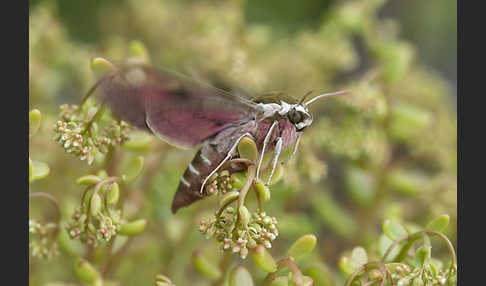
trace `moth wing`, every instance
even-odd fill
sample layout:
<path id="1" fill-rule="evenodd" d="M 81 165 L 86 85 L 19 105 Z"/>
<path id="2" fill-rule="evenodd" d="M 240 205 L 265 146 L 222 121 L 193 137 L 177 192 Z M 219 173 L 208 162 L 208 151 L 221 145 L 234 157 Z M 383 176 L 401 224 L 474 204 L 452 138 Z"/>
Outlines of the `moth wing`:
<path id="1" fill-rule="evenodd" d="M 245 122 L 254 117 L 261 111 L 258 105 L 246 99 L 231 95 L 223 91 L 202 83 L 197 82 L 175 72 L 146 66 L 137 65 L 121 68 L 102 84 L 103 97 L 109 104 L 115 114 L 122 119 L 140 128 L 147 128 L 163 140 L 175 146 L 189 148 L 195 146 L 231 125 Z"/>

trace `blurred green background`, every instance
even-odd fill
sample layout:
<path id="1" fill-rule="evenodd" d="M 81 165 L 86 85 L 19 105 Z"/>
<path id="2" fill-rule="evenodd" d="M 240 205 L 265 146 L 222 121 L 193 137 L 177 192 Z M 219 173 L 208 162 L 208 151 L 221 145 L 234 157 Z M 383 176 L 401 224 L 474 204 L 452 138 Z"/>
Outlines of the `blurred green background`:
<path id="1" fill-rule="evenodd" d="M 327 100 L 313 106 L 315 122 L 305 133 L 298 155 L 287 165 L 285 179 L 272 189 L 272 198 L 266 207 L 268 213 L 278 218 L 280 234 L 271 251 L 277 258 L 300 235 L 313 232 L 318 238 L 318 250 L 301 265 L 318 264 L 327 269 L 336 285 L 341 285 L 345 279 L 336 264 L 344 251 L 360 245 L 379 256 L 379 245 L 382 241 L 381 224 L 385 218 L 397 218 L 411 228 L 422 226 L 432 218 L 445 213 L 452 217 L 446 233 L 456 246 L 457 168 L 457 125 L 455 104 L 457 54 L 457 1 L 384 1 L 311 1 L 273 0 L 269 1 L 124 0 L 44 1 L 29 1 L 29 73 L 30 107 L 42 111 L 41 130 L 30 141 L 30 157 L 50 164 L 50 176 L 30 184 L 30 191 L 42 191 L 54 195 L 60 203 L 64 221 L 69 218 L 80 199 L 82 188 L 74 183 L 77 177 L 103 169 L 103 164 L 87 165 L 65 153 L 54 141 L 52 127 L 57 118 L 60 104 L 67 103 L 77 104 L 96 79 L 89 66 L 91 57 L 99 56 L 121 63 L 130 56 L 130 43 L 136 39 L 147 47 L 152 63 L 187 73 L 223 75 L 240 86 L 257 93 L 277 89 L 299 98 L 311 88 L 321 93 L 352 87 L 356 92 L 348 97 Z M 167 274 L 177 285 L 211 285 L 210 281 L 199 275 L 192 267 L 191 254 L 200 249 L 212 260 L 219 261 L 222 255 L 214 241 L 205 239 L 197 231 L 198 221 L 217 209 L 213 198 L 202 201 L 172 216 L 169 207 L 180 177 L 196 151 L 179 150 L 153 138 L 144 150 L 121 149 L 116 153 L 122 163 L 137 155 L 145 156 L 146 167 L 125 202 L 128 216 L 145 217 L 149 222 L 148 230 L 131 240 L 108 278 L 122 285 L 152 285 L 155 273 Z M 84 254 L 84 246 L 60 242 L 61 256 L 49 261 L 30 258 L 30 285 L 77 285 L 72 268 L 73 258 Z M 31 200 L 30 217 L 48 220 L 54 214 L 41 200 Z M 264 273 L 253 266 L 251 260 L 234 257 L 230 265 L 245 264 L 258 282 Z M 435 256 L 447 257 L 446 249 L 438 244 Z"/>

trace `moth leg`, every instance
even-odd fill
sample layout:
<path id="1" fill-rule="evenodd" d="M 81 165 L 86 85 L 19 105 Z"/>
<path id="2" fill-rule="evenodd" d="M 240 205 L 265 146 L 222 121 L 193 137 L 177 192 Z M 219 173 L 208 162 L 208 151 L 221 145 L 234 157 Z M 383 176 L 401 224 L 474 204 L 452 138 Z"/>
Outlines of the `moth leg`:
<path id="1" fill-rule="evenodd" d="M 301 133 L 298 133 L 298 136 L 295 144 L 291 155 L 284 161 L 281 163 L 284 164 L 286 163 L 293 158 L 297 151 L 299 143 L 300 143 L 301 135 Z"/>
<path id="2" fill-rule="evenodd" d="M 264 139 L 263 145 L 259 160 L 256 172 L 256 179 L 260 178 L 259 177 L 259 173 L 266 147 L 271 136 L 273 131 L 278 124 L 278 121 L 274 121 L 268 131 Z"/>
<path id="3" fill-rule="evenodd" d="M 277 140 L 275 147 L 273 159 L 272 165 L 272 169 L 270 174 L 265 185 L 268 185 L 273 175 L 281 152 L 282 146 L 282 139 L 280 136 Z"/>
<path id="4" fill-rule="evenodd" d="M 200 192 L 202 195 L 204 187 L 207 181 L 211 176 L 217 172 L 220 167 L 234 155 L 235 154 L 233 154 L 237 147 L 237 146 L 242 138 L 246 136 L 253 138 L 253 136 L 249 133 L 245 133 L 238 138 L 233 145 L 225 158 L 221 161 L 219 165 L 215 168 L 211 172 L 203 181 L 201 187 Z"/>

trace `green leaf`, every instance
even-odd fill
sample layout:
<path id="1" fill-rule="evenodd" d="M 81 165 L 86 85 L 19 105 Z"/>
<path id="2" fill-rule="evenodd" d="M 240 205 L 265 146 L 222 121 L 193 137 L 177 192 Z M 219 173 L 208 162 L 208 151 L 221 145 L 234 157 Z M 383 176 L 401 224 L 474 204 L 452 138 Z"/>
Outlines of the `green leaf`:
<path id="1" fill-rule="evenodd" d="M 253 286 L 254 284 L 253 280 L 251 275 L 245 267 L 241 266 L 236 266 L 231 272 L 229 278 L 229 286 Z"/>
<path id="2" fill-rule="evenodd" d="M 166 276 L 161 274 L 157 274 L 155 278 L 156 286 L 175 286 L 171 280 Z"/>
<path id="3" fill-rule="evenodd" d="M 303 281 L 302 286 L 312 286 L 314 285 L 314 281 L 311 277 L 307 276 L 303 276 L 302 279 L 303 277 Z"/>
<path id="4" fill-rule="evenodd" d="M 146 132 L 140 131 L 134 131 L 129 134 L 129 140 L 126 141 L 121 147 L 127 150 L 132 151 L 142 152 L 143 151 L 147 151 L 151 149 L 154 142 L 154 137 Z"/>
<path id="5" fill-rule="evenodd" d="M 271 255 L 265 248 L 263 245 L 258 245 L 255 249 L 252 255 L 253 257 L 254 263 L 263 270 L 270 273 L 275 272 L 277 269 L 277 265 L 274 259 Z"/>
<path id="6" fill-rule="evenodd" d="M 33 163 L 30 157 L 29 158 L 28 162 L 29 164 L 29 182 L 31 182 L 33 177 Z"/>
<path id="7" fill-rule="evenodd" d="M 228 192 L 222 196 L 222 197 L 219 201 L 219 207 L 221 207 L 228 203 L 229 202 L 238 198 L 239 194 L 239 192 L 237 191 L 230 191 L 232 192 Z"/>
<path id="8" fill-rule="evenodd" d="M 247 136 L 246 136 L 242 138 L 238 144 L 238 150 L 240 158 L 244 158 L 249 160 L 253 162 L 256 162 L 258 157 L 258 152 L 256 144 L 252 139 Z"/>
<path id="9" fill-rule="evenodd" d="M 288 280 L 289 280 L 287 276 L 277 276 L 270 284 L 270 286 L 287 286 L 289 285 Z"/>
<path id="10" fill-rule="evenodd" d="M 79 257 L 83 255 L 84 247 L 80 241 L 71 239 L 66 229 L 60 229 L 57 236 L 56 240 L 59 246 L 59 248 L 62 252 L 67 254 L 73 257 Z"/>
<path id="11" fill-rule="evenodd" d="M 416 251 L 413 260 L 415 265 L 417 265 L 417 267 L 421 267 L 426 263 L 430 261 L 431 257 L 431 247 L 429 246 L 421 245 Z"/>
<path id="12" fill-rule="evenodd" d="M 90 185 L 94 183 L 96 183 L 100 181 L 100 179 L 98 176 L 92 175 L 86 175 L 81 177 L 76 180 L 76 184 L 83 185 Z"/>
<path id="13" fill-rule="evenodd" d="M 303 274 L 310 277 L 314 280 L 315 284 L 315 285 L 324 286 L 331 286 L 335 285 L 334 280 L 331 274 L 328 269 L 324 265 L 320 264 L 315 264 L 310 266 L 303 271 Z"/>
<path id="14" fill-rule="evenodd" d="M 449 216 L 446 214 L 444 214 L 440 216 L 431 221 L 427 226 L 426 229 L 432 231 L 440 232 L 446 228 L 449 222 Z"/>
<path id="15" fill-rule="evenodd" d="M 141 172 L 143 168 L 144 162 L 144 158 L 141 156 L 137 156 L 129 163 L 127 168 L 122 176 L 122 179 L 128 184 L 133 182 L 138 176 Z"/>
<path id="16" fill-rule="evenodd" d="M 114 182 L 111 187 L 108 191 L 107 198 L 107 204 L 111 206 L 116 205 L 118 202 L 120 196 L 120 192 L 118 183 Z"/>
<path id="17" fill-rule="evenodd" d="M 353 217 L 346 208 L 343 207 L 340 202 L 332 198 L 332 196 L 327 192 L 315 192 L 309 201 L 314 211 L 318 214 L 317 218 L 324 224 L 327 226 L 338 235 L 345 238 L 351 238 L 356 230 L 357 226 L 355 221 Z"/>
<path id="18" fill-rule="evenodd" d="M 347 177 L 347 188 L 350 195 L 356 202 L 362 205 L 366 206 L 370 205 L 373 201 L 375 196 L 375 186 L 374 177 L 367 172 L 359 168 L 351 167 L 348 172 Z"/>
<path id="19" fill-rule="evenodd" d="M 404 103 L 402 103 L 395 106 L 392 110 L 389 127 L 389 133 L 391 137 L 397 140 L 406 142 L 420 135 L 424 130 L 431 122 L 431 117 L 429 113 L 424 110 L 420 109 L 415 106 Z"/>
<path id="20" fill-rule="evenodd" d="M 232 185 L 233 187 L 238 189 L 242 188 L 247 179 L 247 175 L 246 172 L 239 172 L 231 174 L 231 179 Z"/>
<path id="21" fill-rule="evenodd" d="M 383 256 L 388 248 L 393 242 L 387 235 L 383 234 L 379 238 L 378 242 L 379 248 L 379 252 L 380 256 Z M 393 260 L 399 253 L 402 247 L 401 245 L 396 245 L 390 252 L 388 256 L 386 261 L 393 261 Z"/>
<path id="22" fill-rule="evenodd" d="M 416 171 L 398 169 L 393 171 L 388 174 L 386 180 L 391 190 L 398 192 L 405 195 L 414 195 L 420 193 L 426 186 L 426 179 L 424 175 Z"/>
<path id="23" fill-rule="evenodd" d="M 46 163 L 38 161 L 31 161 L 31 169 L 32 169 L 30 178 L 30 182 L 37 180 L 42 179 L 48 176 L 50 172 L 49 166 Z"/>
<path id="24" fill-rule="evenodd" d="M 102 279 L 99 273 L 87 260 L 80 258 L 79 258 L 75 260 L 74 265 L 74 273 L 77 278 L 78 279 L 82 282 L 93 285 Z"/>
<path id="25" fill-rule="evenodd" d="M 90 214 L 93 216 L 97 216 L 98 214 L 98 212 L 100 212 L 102 208 L 102 200 L 99 194 L 94 194 L 91 196 L 90 207 Z"/>
<path id="26" fill-rule="evenodd" d="M 134 221 L 122 224 L 118 232 L 120 235 L 133 236 L 137 235 L 143 232 L 146 228 L 148 222 L 144 219 L 139 219 Z"/>
<path id="27" fill-rule="evenodd" d="M 366 251 L 363 247 L 357 247 L 354 248 L 351 252 L 350 256 L 342 256 L 338 263 L 340 268 L 346 275 L 350 275 L 355 272 L 358 268 L 367 263 L 368 259 Z"/>
<path id="28" fill-rule="evenodd" d="M 393 219 L 387 219 L 383 222 L 382 227 L 383 231 L 390 239 L 395 240 L 404 236 L 408 235 L 407 231 L 406 230 L 397 220 Z"/>
<path id="29" fill-rule="evenodd" d="M 360 266 L 367 263 L 368 261 L 367 253 L 365 249 L 362 247 L 358 247 L 360 246 L 356 247 L 352 250 L 350 258 L 356 265 Z"/>
<path id="30" fill-rule="evenodd" d="M 31 137 L 35 135 L 40 127 L 41 115 L 40 111 L 36 109 L 34 109 L 29 112 L 29 137 Z"/>
<path id="31" fill-rule="evenodd" d="M 316 244 L 317 240 L 316 236 L 312 234 L 306 234 L 295 241 L 291 246 L 287 252 L 287 256 L 293 258 L 294 260 L 298 260 L 300 259 L 309 253 L 313 250 Z"/>
<path id="32" fill-rule="evenodd" d="M 346 276 L 348 276 L 355 272 L 358 268 L 360 266 L 358 266 L 347 256 L 342 256 L 338 262 L 338 265 L 339 267 Z"/>
<path id="33" fill-rule="evenodd" d="M 268 184 L 269 186 L 273 185 L 277 183 L 282 179 L 285 172 L 285 170 L 282 165 L 283 164 L 277 164 L 273 175 L 271 179 Z M 260 174 L 260 178 L 263 182 L 267 182 L 269 176 L 270 176 L 272 168 L 270 164 L 267 168 L 263 169 L 261 173 Z"/>
<path id="34" fill-rule="evenodd" d="M 211 280 L 217 280 L 221 278 L 222 274 L 220 269 L 217 265 L 210 261 L 205 258 L 200 252 L 196 252 L 193 257 L 193 264 L 196 270 L 202 275 L 207 278 Z"/>
<path id="35" fill-rule="evenodd" d="M 256 190 L 260 197 L 261 198 L 262 198 L 264 202 L 268 202 L 269 201 L 271 196 L 270 189 L 261 182 L 261 180 L 257 180 L 255 186 Z"/>
<path id="36" fill-rule="evenodd" d="M 251 216 L 247 208 L 243 205 L 238 208 L 238 209 L 240 220 L 242 225 L 246 227 L 248 224 L 250 220 Z"/>

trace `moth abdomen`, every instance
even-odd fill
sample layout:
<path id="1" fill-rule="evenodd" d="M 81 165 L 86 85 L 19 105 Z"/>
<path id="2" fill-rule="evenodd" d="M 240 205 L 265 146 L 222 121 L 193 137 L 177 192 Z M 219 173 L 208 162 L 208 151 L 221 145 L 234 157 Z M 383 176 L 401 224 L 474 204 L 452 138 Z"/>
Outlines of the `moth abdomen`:
<path id="1" fill-rule="evenodd" d="M 192 203 L 205 197 L 205 192 L 201 193 L 201 189 L 203 182 L 210 174 L 224 159 L 226 155 L 218 153 L 214 148 L 211 148 L 209 144 L 206 144 L 198 151 L 191 162 L 186 169 L 181 179 L 177 190 L 173 200 L 171 208 L 173 213 L 176 213 L 179 208 L 185 206 L 192 204 Z"/>

